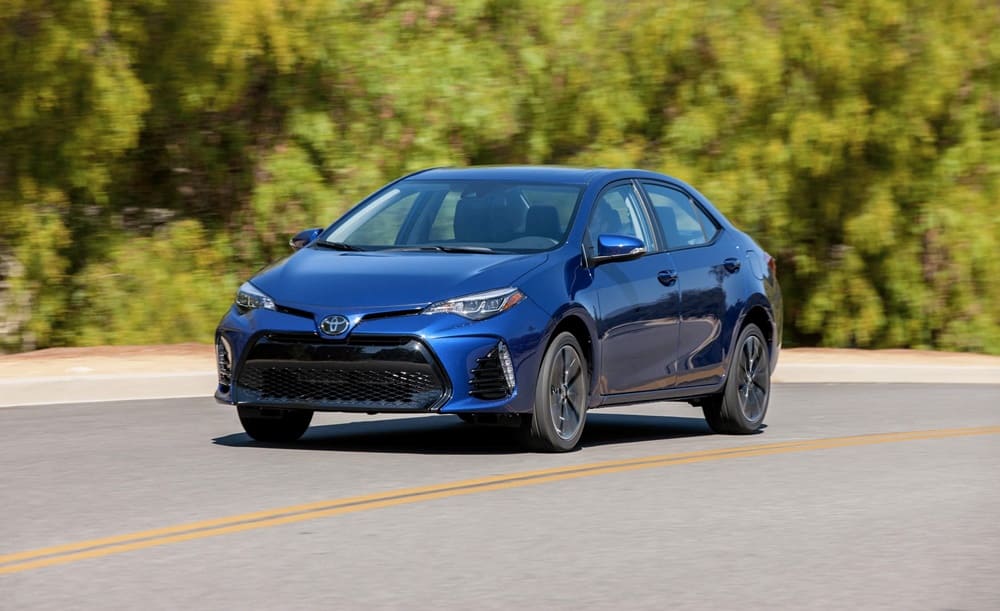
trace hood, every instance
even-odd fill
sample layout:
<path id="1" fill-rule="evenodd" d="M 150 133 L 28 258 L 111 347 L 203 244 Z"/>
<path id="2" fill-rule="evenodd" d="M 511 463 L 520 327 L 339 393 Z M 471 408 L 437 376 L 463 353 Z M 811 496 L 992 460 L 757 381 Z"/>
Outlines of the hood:
<path id="1" fill-rule="evenodd" d="M 434 302 L 487 290 L 511 286 L 523 275 L 543 263 L 548 258 L 545 253 L 519 254 L 480 254 L 398 251 L 345 252 L 306 248 L 258 273 L 252 280 L 253 284 L 273 298 L 281 306 L 311 306 L 358 309 L 372 308 L 421 307 Z"/>

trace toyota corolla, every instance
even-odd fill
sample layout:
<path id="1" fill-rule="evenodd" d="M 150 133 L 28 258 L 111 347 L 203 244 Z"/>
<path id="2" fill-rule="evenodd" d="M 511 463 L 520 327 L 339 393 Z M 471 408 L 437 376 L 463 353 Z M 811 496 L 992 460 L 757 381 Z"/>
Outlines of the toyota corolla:
<path id="1" fill-rule="evenodd" d="M 217 330 L 218 402 L 235 405 L 247 435 L 264 442 L 293 442 L 305 433 L 315 411 L 452 414 L 468 422 L 518 425 L 531 448 L 562 452 L 578 446 L 589 408 L 654 401 L 685 401 L 701 408 L 710 428 L 719 433 L 746 434 L 760 429 L 768 407 L 771 375 L 781 346 L 781 299 L 774 259 L 691 186 L 672 177 L 641 170 L 535 167 L 428 169 L 394 181 L 356 205 L 329 227 L 304 230 L 290 240 L 294 253 L 264 269 L 241 286 Z"/>

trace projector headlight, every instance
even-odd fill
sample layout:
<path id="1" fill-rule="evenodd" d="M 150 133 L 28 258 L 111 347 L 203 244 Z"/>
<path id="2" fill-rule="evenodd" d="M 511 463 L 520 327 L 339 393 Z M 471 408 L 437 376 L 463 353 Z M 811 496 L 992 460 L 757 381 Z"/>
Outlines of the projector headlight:
<path id="1" fill-rule="evenodd" d="M 424 314 L 447 313 L 453 313 L 472 320 L 483 320 L 501 313 L 511 308 L 526 297 L 517 288 L 507 287 L 451 299 L 435 303 L 427 307 L 423 312 Z"/>
<path id="2" fill-rule="evenodd" d="M 260 309 L 277 310 L 273 299 L 258 289 L 249 282 L 245 282 L 239 289 L 236 294 L 235 303 L 238 308 L 243 312 L 253 309 Z"/>

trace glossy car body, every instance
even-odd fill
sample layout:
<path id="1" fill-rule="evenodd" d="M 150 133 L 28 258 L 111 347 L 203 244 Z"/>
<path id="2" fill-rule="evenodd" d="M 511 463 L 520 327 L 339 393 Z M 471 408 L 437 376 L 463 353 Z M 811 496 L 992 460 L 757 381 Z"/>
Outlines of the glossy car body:
<path id="1" fill-rule="evenodd" d="M 567 331 L 578 343 L 566 359 L 579 352 L 585 364 L 586 408 L 658 400 L 683 400 L 698 404 L 724 392 L 741 331 L 752 322 L 764 337 L 767 374 L 774 369 L 781 341 L 781 298 L 771 257 L 732 224 L 697 190 L 677 179 L 648 171 L 543 167 L 486 167 L 425 170 L 386 185 L 326 229 L 296 235 L 298 251 L 259 272 L 222 319 L 216 334 L 220 371 L 216 400 L 245 408 L 241 415 L 264 417 L 296 411 L 425 412 L 465 415 L 535 415 L 540 367 L 553 339 Z M 393 242 L 372 247 L 338 244 L 331 236 L 363 234 L 366 215 L 390 214 L 372 210 L 409 192 L 421 189 L 393 227 Z M 500 298 L 440 306 L 441 302 L 500 289 L 517 291 L 516 303 L 478 321 L 454 310 L 494 307 Z M 453 191 L 454 219 L 439 214 L 421 230 L 421 208 L 444 206 Z M 429 246 L 428 235 L 444 235 Z M 507 215 L 513 228 L 500 229 Z M 545 203 L 548 192 L 559 205 Z"/>

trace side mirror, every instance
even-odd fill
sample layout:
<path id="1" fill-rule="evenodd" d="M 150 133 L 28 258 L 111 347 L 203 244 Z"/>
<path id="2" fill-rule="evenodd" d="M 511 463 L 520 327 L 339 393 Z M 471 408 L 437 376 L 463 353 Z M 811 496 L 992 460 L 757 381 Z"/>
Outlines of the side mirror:
<path id="1" fill-rule="evenodd" d="M 312 228 L 300 232 L 290 239 L 289 246 L 294 250 L 299 250 L 313 241 L 322 233 L 323 228 Z"/>
<path id="2" fill-rule="evenodd" d="M 639 239 L 634 237 L 610 234 L 603 234 L 598 237 L 597 255 L 590 260 L 596 265 L 616 261 L 627 261 L 639 258 L 646 253 L 645 244 Z"/>

